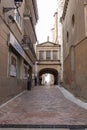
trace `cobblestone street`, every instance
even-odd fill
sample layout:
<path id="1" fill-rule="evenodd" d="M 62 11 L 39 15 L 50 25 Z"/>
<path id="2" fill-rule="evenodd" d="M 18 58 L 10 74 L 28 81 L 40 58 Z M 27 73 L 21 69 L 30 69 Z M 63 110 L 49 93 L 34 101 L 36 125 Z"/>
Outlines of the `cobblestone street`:
<path id="1" fill-rule="evenodd" d="M 44 124 L 67 125 L 87 125 L 87 110 L 84 110 L 86 109 L 80 107 L 67 99 L 66 99 L 58 88 L 57 86 L 38 86 L 31 89 L 33 90 L 30 91 L 25 91 L 20 95 L 6 104 L 0 107 L 0 124 L 35 124 L 33 125 Z"/>

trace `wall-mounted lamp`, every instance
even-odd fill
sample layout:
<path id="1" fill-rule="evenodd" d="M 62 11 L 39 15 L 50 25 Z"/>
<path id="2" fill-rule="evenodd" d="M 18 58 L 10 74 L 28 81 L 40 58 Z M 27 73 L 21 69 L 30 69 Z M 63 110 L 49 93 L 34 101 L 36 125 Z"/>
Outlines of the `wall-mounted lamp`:
<path id="1" fill-rule="evenodd" d="M 23 1 L 24 0 L 14 0 L 15 7 L 6 7 L 8 8 L 4 7 L 3 8 L 3 13 L 5 13 L 11 10 L 18 9 L 21 5 Z"/>

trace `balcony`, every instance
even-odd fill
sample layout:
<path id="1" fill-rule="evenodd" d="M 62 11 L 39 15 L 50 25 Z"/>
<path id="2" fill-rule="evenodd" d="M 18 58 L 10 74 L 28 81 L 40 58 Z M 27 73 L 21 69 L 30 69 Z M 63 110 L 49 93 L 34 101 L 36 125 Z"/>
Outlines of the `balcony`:
<path id="1" fill-rule="evenodd" d="M 37 0 L 25 0 L 26 6 L 30 9 L 34 22 L 33 22 L 35 25 L 38 19 L 38 13 Z"/>
<path id="2" fill-rule="evenodd" d="M 33 42 L 31 43 L 36 43 L 37 39 L 35 30 L 34 26 L 33 19 L 32 17 L 29 9 L 26 9 L 24 13 L 24 25 L 25 31 L 25 35 L 29 36 L 31 41 Z"/>
<path id="3" fill-rule="evenodd" d="M 22 46 L 25 51 L 29 57 L 33 62 L 36 61 L 36 56 L 35 51 L 33 45 L 28 36 L 24 36 L 23 40 L 22 41 Z"/>

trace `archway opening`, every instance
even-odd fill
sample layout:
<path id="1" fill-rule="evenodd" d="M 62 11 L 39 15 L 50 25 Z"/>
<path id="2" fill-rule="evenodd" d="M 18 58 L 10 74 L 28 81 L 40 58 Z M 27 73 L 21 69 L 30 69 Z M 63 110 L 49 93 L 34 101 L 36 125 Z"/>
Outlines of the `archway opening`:
<path id="1" fill-rule="evenodd" d="M 47 74 L 42 74 L 42 85 L 53 85 L 54 83 L 54 75 L 49 73 L 45 73 Z"/>
<path id="2" fill-rule="evenodd" d="M 45 85 L 49 84 L 52 85 L 50 84 L 54 85 L 52 84 L 57 85 L 58 83 L 58 71 L 54 69 L 50 68 L 47 68 L 40 70 L 38 74 L 39 84 L 40 85 Z"/>

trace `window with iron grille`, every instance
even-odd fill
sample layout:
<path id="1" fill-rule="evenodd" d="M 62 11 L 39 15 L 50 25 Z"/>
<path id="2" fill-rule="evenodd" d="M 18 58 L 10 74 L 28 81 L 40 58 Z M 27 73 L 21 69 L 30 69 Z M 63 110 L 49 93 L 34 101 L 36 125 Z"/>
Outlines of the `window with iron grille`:
<path id="1" fill-rule="evenodd" d="M 17 23 L 20 27 L 22 26 L 22 22 L 21 17 L 18 11 L 16 9 L 15 12 L 15 19 Z"/>

